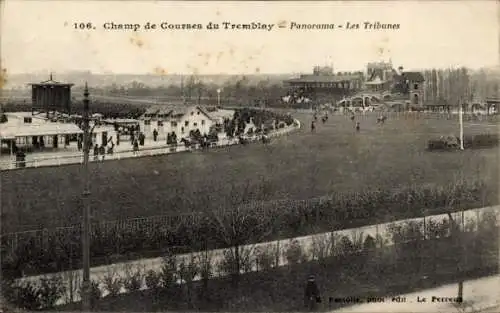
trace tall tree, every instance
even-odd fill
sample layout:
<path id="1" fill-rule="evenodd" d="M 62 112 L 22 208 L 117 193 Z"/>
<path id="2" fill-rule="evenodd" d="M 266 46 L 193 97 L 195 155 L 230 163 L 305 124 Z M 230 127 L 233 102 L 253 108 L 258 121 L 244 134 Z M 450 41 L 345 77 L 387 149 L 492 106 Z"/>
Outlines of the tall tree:
<path id="1" fill-rule="evenodd" d="M 460 70 L 461 84 L 461 95 L 463 100 L 461 101 L 465 102 L 469 102 L 470 100 L 470 82 L 468 69 L 466 67 L 462 67 Z"/>
<path id="2" fill-rule="evenodd" d="M 443 69 L 439 69 L 438 73 L 437 71 L 438 77 L 438 97 L 439 101 L 445 101 L 445 78 L 444 76 L 445 74 Z"/>
<path id="3" fill-rule="evenodd" d="M 431 98 L 434 103 L 436 103 L 438 98 L 438 78 L 436 69 L 433 69 L 431 73 L 430 86 L 431 84 Z"/>
<path id="4" fill-rule="evenodd" d="M 264 215 L 272 213 L 259 207 L 260 205 L 251 204 L 259 197 L 262 197 L 262 193 L 266 193 L 266 184 L 261 182 L 258 186 L 251 186 L 248 182 L 239 186 L 233 183 L 225 186 L 227 194 L 225 203 L 217 210 L 207 213 L 209 224 L 212 231 L 212 236 L 225 243 L 231 248 L 231 276 L 233 280 L 234 287 L 238 287 L 242 266 L 245 261 L 242 249 L 245 244 L 260 242 L 268 237 L 278 225 L 276 220 L 272 220 Z"/>

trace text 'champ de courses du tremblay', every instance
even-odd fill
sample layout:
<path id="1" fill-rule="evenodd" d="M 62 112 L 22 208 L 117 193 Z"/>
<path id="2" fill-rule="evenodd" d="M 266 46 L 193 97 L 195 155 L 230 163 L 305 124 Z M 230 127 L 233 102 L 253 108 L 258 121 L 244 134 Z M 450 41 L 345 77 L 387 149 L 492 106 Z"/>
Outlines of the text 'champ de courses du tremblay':
<path id="1" fill-rule="evenodd" d="M 277 28 L 295 30 L 330 30 L 334 29 L 357 30 L 396 30 L 400 29 L 400 24 L 394 24 L 377 22 L 367 22 L 357 23 L 347 22 L 343 24 L 307 24 L 295 22 L 289 22 L 283 21 L 277 24 L 269 24 L 257 22 L 245 23 L 233 23 L 229 22 L 215 23 L 211 22 L 203 26 L 203 24 L 173 24 L 165 22 L 156 24 L 148 22 L 141 26 L 141 24 L 107 22 L 102 25 L 105 30 L 122 30 L 129 31 L 150 30 L 201 30 L 205 29 L 210 30 L 258 30 L 271 31 Z M 76 28 L 82 28 L 83 23 L 74 23 Z"/>

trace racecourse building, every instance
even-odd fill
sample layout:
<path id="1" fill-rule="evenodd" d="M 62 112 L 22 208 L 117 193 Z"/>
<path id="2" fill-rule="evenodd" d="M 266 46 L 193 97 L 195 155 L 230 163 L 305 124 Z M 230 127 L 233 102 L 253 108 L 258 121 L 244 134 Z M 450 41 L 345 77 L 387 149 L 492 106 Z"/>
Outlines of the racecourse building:
<path id="1" fill-rule="evenodd" d="M 44 113 L 47 119 L 48 118 L 54 115 L 58 112 L 69 114 L 71 113 L 71 87 L 74 85 L 70 83 L 62 83 L 54 80 L 51 73 L 49 80 L 38 83 L 34 83 L 30 84 L 32 91 L 32 112 L 34 116 L 37 113 Z"/>
<path id="2" fill-rule="evenodd" d="M 352 95 L 362 88 L 363 84 L 364 76 L 362 72 L 339 72 L 335 74 L 332 67 L 320 67 L 318 66 L 313 69 L 313 73 L 311 74 L 300 75 L 300 77 L 295 78 L 284 81 L 285 85 L 289 87 L 289 92 L 290 102 L 296 102 L 296 100 L 306 98 L 313 102 L 325 101 L 329 102 L 333 102 L 346 96 Z"/>

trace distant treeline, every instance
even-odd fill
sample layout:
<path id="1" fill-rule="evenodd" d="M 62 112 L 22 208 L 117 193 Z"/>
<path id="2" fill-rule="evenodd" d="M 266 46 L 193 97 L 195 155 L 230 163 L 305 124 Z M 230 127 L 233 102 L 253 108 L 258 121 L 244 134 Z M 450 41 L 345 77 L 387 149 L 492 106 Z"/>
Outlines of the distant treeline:
<path id="1" fill-rule="evenodd" d="M 133 96 L 172 97 L 183 98 L 188 101 L 201 102 L 210 99 L 213 103 L 217 102 L 217 91 L 219 88 L 221 101 L 229 101 L 235 105 L 253 105 L 264 104 L 270 106 L 280 106 L 282 97 L 287 94 L 288 88 L 282 81 L 267 79 L 257 81 L 251 80 L 244 76 L 236 77 L 222 85 L 207 83 L 194 76 L 190 76 L 181 83 L 155 87 L 151 87 L 136 81 L 124 86 L 113 85 L 95 90 L 99 93 L 121 96 Z M 471 72 L 466 67 L 454 69 L 433 69 L 421 71 L 426 81 L 424 89 L 424 101 L 429 102 L 456 105 L 460 102 L 469 102 L 473 100 L 483 100 L 488 97 L 499 97 L 500 79 L 487 74 L 484 70 Z"/>
<path id="2" fill-rule="evenodd" d="M 280 107 L 284 105 L 281 99 L 288 93 L 289 89 L 279 78 L 267 78 L 259 80 L 254 77 L 242 75 L 229 79 L 224 83 L 216 83 L 195 75 L 183 77 L 180 83 L 171 81 L 163 85 L 151 86 L 136 80 L 126 84 L 120 84 L 113 83 L 108 86 L 100 87 L 90 86 L 90 94 L 96 96 L 107 96 L 116 97 L 118 102 L 123 102 L 119 98 L 130 98 L 160 101 L 183 101 L 208 105 L 257 106 Z M 456 69 L 433 69 L 421 71 L 426 81 L 424 88 L 424 101 L 428 103 L 436 103 L 454 105 L 475 100 L 483 100 L 488 97 L 499 97 L 500 78 L 490 74 L 483 70 L 473 72 L 464 67 Z M 73 93 L 75 100 L 80 99 L 83 92 L 82 86 L 74 86 Z M 30 96 L 27 89 L 24 96 Z M 103 102 L 116 102 L 111 99 Z M 13 102 L 22 102 L 20 99 Z"/>

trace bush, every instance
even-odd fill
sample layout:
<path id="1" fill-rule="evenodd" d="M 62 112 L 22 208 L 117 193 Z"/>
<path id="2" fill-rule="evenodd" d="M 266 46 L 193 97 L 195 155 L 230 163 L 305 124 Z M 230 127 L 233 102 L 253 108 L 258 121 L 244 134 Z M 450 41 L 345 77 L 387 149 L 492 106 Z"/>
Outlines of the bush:
<path id="1" fill-rule="evenodd" d="M 200 274 L 202 280 L 206 281 L 211 278 L 213 277 L 213 259 L 212 252 L 210 251 L 205 251 L 205 253 L 202 253 L 198 260 L 198 267 Z"/>
<path id="2" fill-rule="evenodd" d="M 278 245 L 266 245 L 255 249 L 254 253 L 256 257 L 257 269 L 266 271 L 276 267 L 280 264 L 277 264 L 279 257 L 279 250 Z M 278 253 L 278 258 L 276 257 Z"/>
<path id="3" fill-rule="evenodd" d="M 103 277 L 102 281 L 106 290 L 108 291 L 111 296 L 117 296 L 120 292 L 121 288 L 123 284 L 123 280 L 117 275 L 116 271 L 112 268 L 108 269 L 107 273 Z"/>
<path id="4" fill-rule="evenodd" d="M 199 272 L 199 270 L 197 262 L 197 258 L 193 255 L 191 255 L 188 261 L 182 260 L 179 265 L 178 272 L 178 276 L 182 282 L 184 282 L 190 284 L 192 283 Z"/>
<path id="5" fill-rule="evenodd" d="M 479 134 L 472 136 L 468 136 L 464 138 L 464 147 L 469 148 L 483 148 L 494 147 L 498 146 L 499 142 L 499 135 L 497 134 Z"/>
<path id="6" fill-rule="evenodd" d="M 499 146 L 500 138 L 498 134 L 479 134 L 477 135 L 468 135 L 464 136 L 464 148 L 487 148 Z M 459 147 L 460 139 L 457 137 L 449 138 L 434 139 L 428 141 L 428 151 L 446 150 L 450 150 L 455 149 Z"/>
<path id="7" fill-rule="evenodd" d="M 429 151 L 433 151 L 448 150 L 456 149 L 460 146 L 456 143 L 458 142 L 458 138 L 455 137 L 453 141 L 452 138 L 435 139 L 431 140 L 428 141 L 428 149 Z"/>
<path id="8" fill-rule="evenodd" d="M 7 301 L 22 309 L 32 310 L 49 309 L 53 309 L 59 299 L 63 297 L 66 291 L 61 275 L 56 275 L 51 277 L 43 277 L 38 281 L 35 282 L 31 281 L 18 282 L 9 281 L 8 283 L 3 282 L 2 286 L 3 295 Z"/>
<path id="9" fill-rule="evenodd" d="M 17 307 L 22 309 L 33 310 L 39 310 L 42 306 L 40 299 L 40 290 L 36 284 L 29 281 L 27 281 L 19 284 L 15 284 L 11 286 L 12 289 L 10 301 Z"/>
<path id="10" fill-rule="evenodd" d="M 368 235 L 365 240 L 363 245 L 363 249 L 366 250 L 370 251 L 375 249 L 377 246 L 376 247 L 376 242 L 375 238 L 374 238 L 370 235 Z"/>
<path id="11" fill-rule="evenodd" d="M 99 283 L 95 281 L 91 280 L 90 283 L 90 297 L 92 302 L 94 303 L 102 297 L 102 292 L 100 288 L 99 287 Z"/>
<path id="12" fill-rule="evenodd" d="M 337 253 L 336 254 L 344 256 L 349 255 L 355 252 L 356 251 L 355 247 L 353 243 L 349 237 L 344 235 L 340 238 L 340 242 L 334 247 L 337 251 Z"/>
<path id="13" fill-rule="evenodd" d="M 483 197 L 486 186 L 481 182 L 459 181 L 447 186 L 439 186 L 427 185 L 400 189 L 395 191 L 376 189 L 350 193 L 335 192 L 329 195 L 328 200 L 320 202 L 315 199 L 304 201 L 282 201 L 270 202 L 263 204 L 267 213 L 260 222 L 269 224 L 278 218 L 286 222 L 281 224 L 279 229 L 270 229 L 270 233 L 264 238 L 258 238 L 262 241 L 270 240 L 278 236 L 297 236 L 309 234 L 312 225 L 323 231 L 332 231 L 344 228 L 348 225 L 353 227 L 424 215 L 428 215 L 454 211 L 450 206 L 450 198 L 460 204 L 461 210 L 481 207 L 494 203 L 486 202 Z M 181 227 L 166 227 L 161 219 L 147 221 L 147 231 L 145 225 L 131 228 L 126 221 L 124 226 L 105 229 L 96 224 L 92 227 L 92 258 L 99 258 L 117 252 L 114 262 L 130 258 L 129 252 L 155 251 L 159 255 L 162 246 L 183 245 L 184 249 L 178 253 L 201 249 L 198 238 L 209 236 L 216 231 L 213 225 L 206 225 L 194 215 L 169 217 L 174 225 L 185 225 Z M 80 227 L 67 229 L 64 233 L 48 231 L 43 233 L 43 241 L 51 243 L 57 238 L 65 238 L 58 243 L 52 245 L 59 248 L 50 250 L 36 244 L 33 235 L 19 235 L 18 248 L 12 257 L 2 259 L 2 271 L 14 277 L 20 277 L 23 269 L 28 275 L 28 266 L 32 267 L 31 274 L 46 273 L 55 269 L 46 265 L 49 259 L 58 264 L 59 270 L 67 269 L 70 264 L 78 264 L 81 254 L 81 249 L 79 237 Z M 228 248 L 227 242 L 216 238 L 213 243 L 213 248 Z M 248 207 L 248 211 L 258 210 L 260 206 Z M 187 232 L 198 235 L 191 238 L 184 235 Z M 68 253 L 58 253 L 60 248 Z M 41 257 L 45 252 L 45 258 Z"/>
<path id="14" fill-rule="evenodd" d="M 317 235 L 312 236 L 312 244 L 310 252 L 312 259 L 319 260 L 323 260 L 332 256 L 334 248 L 334 235 L 332 232 L 331 234 L 321 235 L 323 234 Z"/>
<path id="15" fill-rule="evenodd" d="M 160 273 L 160 286 L 163 288 L 169 288 L 176 284 L 177 265 L 177 261 L 176 256 L 170 253 L 163 257 L 162 261 L 162 265 Z"/>
<path id="16" fill-rule="evenodd" d="M 56 303 L 66 292 L 66 288 L 63 281 L 61 276 L 56 275 L 48 278 L 46 277 L 41 278 L 40 282 L 39 293 L 41 307 L 50 309 L 55 307 Z"/>
<path id="17" fill-rule="evenodd" d="M 99 287 L 99 282 L 92 280 L 89 282 L 90 288 L 90 297 L 91 303 L 95 303 L 100 299 L 102 298 L 102 292 L 100 288 Z M 83 297 L 82 291 L 83 289 L 81 284 L 78 292 L 78 293 L 82 299 Z"/>
<path id="18" fill-rule="evenodd" d="M 252 271 L 253 266 L 254 262 L 251 258 L 252 254 L 252 249 L 239 246 L 239 260 L 236 260 L 235 253 L 235 247 L 229 248 L 224 250 L 222 259 L 218 265 L 218 269 L 220 274 L 240 274 L 237 270 L 239 266 L 240 272 L 244 273 Z"/>
<path id="19" fill-rule="evenodd" d="M 160 281 L 161 283 L 160 275 L 156 272 L 152 270 L 148 270 L 150 271 L 147 271 L 145 278 L 146 285 L 148 289 L 155 290 L 160 287 Z"/>
<path id="20" fill-rule="evenodd" d="M 291 240 L 290 244 L 288 248 L 285 253 L 287 261 L 289 265 L 293 265 L 297 264 L 302 263 L 305 261 L 307 261 L 307 257 L 304 252 L 298 240 Z"/>
<path id="21" fill-rule="evenodd" d="M 450 231 L 450 225 L 448 219 L 444 219 L 439 221 L 433 221 L 435 220 L 428 218 L 430 219 L 426 219 L 426 233 L 429 237 L 430 238 L 442 238 L 448 235 Z"/>
<path id="22" fill-rule="evenodd" d="M 136 267 L 138 268 L 133 269 L 131 265 L 127 265 L 125 269 L 125 275 L 126 275 L 123 281 L 124 286 L 127 291 L 137 291 L 141 289 L 143 284 L 143 281 L 144 277 L 143 272 L 139 266 Z"/>
<path id="23" fill-rule="evenodd" d="M 392 224 L 388 225 L 387 230 L 391 236 L 392 240 L 395 244 L 399 244 L 412 241 L 421 240 L 423 239 L 422 225 L 423 226 L 422 222 L 409 221 L 404 223 Z"/>

